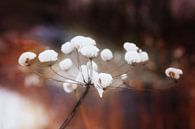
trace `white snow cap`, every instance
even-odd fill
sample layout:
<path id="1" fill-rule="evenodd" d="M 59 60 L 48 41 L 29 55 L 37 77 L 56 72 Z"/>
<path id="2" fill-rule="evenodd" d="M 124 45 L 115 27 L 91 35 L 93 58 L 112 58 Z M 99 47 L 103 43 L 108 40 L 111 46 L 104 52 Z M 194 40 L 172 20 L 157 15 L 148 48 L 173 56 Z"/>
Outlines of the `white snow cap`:
<path id="1" fill-rule="evenodd" d="M 38 57 L 41 63 L 42 62 L 49 62 L 56 61 L 58 56 L 58 53 L 53 50 L 45 50 L 41 52 Z"/>
<path id="2" fill-rule="evenodd" d="M 96 71 L 98 70 L 98 66 L 93 60 L 92 63 L 92 68 L 95 72 Z M 87 68 L 90 69 L 91 69 L 91 62 L 89 60 L 87 63 Z"/>
<path id="3" fill-rule="evenodd" d="M 135 45 L 137 44 L 126 42 L 123 44 L 124 49 L 127 51 L 137 51 L 139 48 Z"/>
<path id="4" fill-rule="evenodd" d="M 95 82 L 94 81 L 94 85 L 97 90 L 100 97 L 101 99 L 103 96 L 104 88 L 106 88 L 111 85 L 113 79 L 111 75 L 106 73 L 101 73 L 97 74 L 94 78 Z"/>
<path id="5" fill-rule="evenodd" d="M 61 51 L 65 54 L 69 54 L 74 50 L 74 46 L 69 42 L 64 43 L 61 47 Z"/>
<path id="6" fill-rule="evenodd" d="M 143 51 L 139 53 L 139 57 L 140 55 L 141 62 L 145 62 L 149 60 L 149 57 L 147 52 Z"/>
<path id="7" fill-rule="evenodd" d="M 75 48 L 80 49 L 85 46 L 90 45 L 96 45 L 95 39 L 94 41 L 92 38 L 83 36 L 76 36 L 72 38 L 70 42 L 72 43 L 70 44 L 73 44 Z"/>
<path id="8" fill-rule="evenodd" d="M 99 79 L 98 78 L 98 83 L 100 87 L 105 88 L 111 85 L 113 79 L 111 75 L 107 73 L 99 73 L 98 77 Z"/>
<path id="9" fill-rule="evenodd" d="M 128 77 L 128 75 L 127 74 L 123 74 L 120 76 L 122 80 L 126 80 Z"/>
<path id="10" fill-rule="evenodd" d="M 125 56 L 125 60 L 128 64 L 139 63 L 141 62 L 141 60 L 138 52 L 136 51 L 130 51 L 126 52 Z"/>
<path id="11" fill-rule="evenodd" d="M 63 70 L 69 70 L 71 68 L 72 64 L 73 64 L 71 59 L 67 58 L 63 60 L 59 63 L 59 66 L 62 71 Z"/>
<path id="12" fill-rule="evenodd" d="M 82 55 L 88 58 L 93 58 L 98 56 L 99 49 L 95 46 L 91 45 L 87 45 L 87 46 L 82 47 L 79 51 Z"/>
<path id="13" fill-rule="evenodd" d="M 182 76 L 183 72 L 182 70 L 177 68 L 170 67 L 166 69 L 165 72 L 166 76 L 174 79 L 179 79 L 180 77 L 181 74 Z"/>
<path id="14" fill-rule="evenodd" d="M 64 83 L 63 84 L 64 91 L 67 93 L 70 93 L 74 91 L 77 87 L 77 85 L 76 84 Z"/>
<path id="15" fill-rule="evenodd" d="M 104 61 L 108 61 L 112 59 L 113 58 L 113 54 L 111 50 L 109 49 L 103 49 L 101 53 L 100 54 L 102 60 Z"/>
<path id="16" fill-rule="evenodd" d="M 27 66 L 31 64 L 31 61 L 35 59 L 37 55 L 35 53 L 31 52 L 25 52 L 21 54 L 18 60 L 18 63 L 23 66 Z"/>

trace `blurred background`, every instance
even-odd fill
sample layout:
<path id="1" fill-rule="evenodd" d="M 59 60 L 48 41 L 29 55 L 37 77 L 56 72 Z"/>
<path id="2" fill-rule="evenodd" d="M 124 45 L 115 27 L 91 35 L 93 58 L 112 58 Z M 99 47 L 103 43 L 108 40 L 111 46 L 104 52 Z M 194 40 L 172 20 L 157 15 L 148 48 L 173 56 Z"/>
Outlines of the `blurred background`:
<path id="1" fill-rule="evenodd" d="M 195 56 L 194 52 L 195 32 L 195 0 L 91 0 L 14 0 L 0 1 L 0 104 L 0 129 L 54 129 L 58 128 L 76 101 L 73 94 L 66 94 L 61 87 L 57 87 L 51 82 L 46 81 L 33 74 L 26 73 L 18 66 L 17 61 L 20 54 L 24 51 L 33 51 L 37 52 L 49 47 L 53 49 L 59 50 L 62 43 L 69 41 L 74 35 L 85 35 L 94 38 L 100 46 L 108 47 L 115 51 L 122 52 L 122 44 L 126 41 L 134 42 L 149 53 L 150 57 L 150 61 L 146 64 L 146 68 L 132 72 L 127 84 L 135 85 L 135 90 L 113 90 L 106 94 L 104 98 L 100 99 L 98 95 L 90 92 L 80 109 L 77 113 L 70 125 L 70 129 L 195 129 L 195 82 L 194 78 L 195 74 Z M 169 82 L 171 81 L 164 76 L 164 70 L 170 66 L 174 66 L 184 69 L 184 74 L 176 86 L 170 87 L 175 84 Z M 144 92 L 139 90 L 139 87 L 149 89 L 151 91 Z"/>

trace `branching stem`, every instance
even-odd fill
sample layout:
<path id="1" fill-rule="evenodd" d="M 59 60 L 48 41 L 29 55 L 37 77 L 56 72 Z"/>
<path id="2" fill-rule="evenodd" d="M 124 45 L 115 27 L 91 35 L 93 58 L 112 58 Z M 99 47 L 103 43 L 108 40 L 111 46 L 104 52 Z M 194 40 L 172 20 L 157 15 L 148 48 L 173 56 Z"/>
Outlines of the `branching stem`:
<path id="1" fill-rule="evenodd" d="M 69 124 L 75 115 L 75 114 L 77 111 L 79 107 L 88 93 L 89 89 L 90 89 L 90 85 L 88 85 L 87 84 L 86 89 L 80 97 L 76 104 L 75 105 L 72 110 L 66 118 L 64 122 L 62 124 L 59 129 L 65 129 Z"/>

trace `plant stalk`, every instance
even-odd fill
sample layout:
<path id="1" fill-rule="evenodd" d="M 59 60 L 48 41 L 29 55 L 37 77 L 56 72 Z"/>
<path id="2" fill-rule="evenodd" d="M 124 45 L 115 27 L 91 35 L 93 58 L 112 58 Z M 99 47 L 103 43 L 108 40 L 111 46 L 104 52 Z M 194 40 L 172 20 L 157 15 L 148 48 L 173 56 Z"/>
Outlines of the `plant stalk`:
<path id="1" fill-rule="evenodd" d="M 72 110 L 69 114 L 65 120 L 61 125 L 59 129 L 65 129 L 69 124 L 75 115 L 75 114 L 77 111 L 79 107 L 88 93 L 89 89 L 90 89 L 90 85 L 88 85 L 87 84 L 86 89 L 81 96 L 75 105 Z"/>

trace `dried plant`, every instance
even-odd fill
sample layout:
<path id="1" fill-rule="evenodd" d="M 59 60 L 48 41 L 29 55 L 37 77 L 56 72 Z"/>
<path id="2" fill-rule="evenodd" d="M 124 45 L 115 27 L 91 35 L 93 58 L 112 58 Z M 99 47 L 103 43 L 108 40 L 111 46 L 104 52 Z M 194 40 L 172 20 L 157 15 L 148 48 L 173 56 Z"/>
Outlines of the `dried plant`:
<path id="1" fill-rule="evenodd" d="M 98 48 L 95 40 L 89 37 L 81 36 L 76 36 L 71 39 L 70 42 L 67 42 L 62 45 L 61 50 L 63 54 L 63 58 L 59 57 L 59 55 L 56 51 L 52 50 L 45 50 L 38 54 L 38 59 L 36 53 L 30 52 L 26 52 L 22 53 L 18 60 L 20 65 L 27 67 L 32 71 L 43 77 L 43 73 L 38 70 L 32 70 L 31 68 L 34 63 L 38 63 L 42 66 L 49 68 L 49 72 L 53 73 L 51 77 L 45 77 L 45 78 L 62 83 L 64 88 L 65 92 L 70 93 L 74 92 L 80 88 L 82 88 L 85 90 L 81 93 L 77 102 L 59 129 L 64 129 L 68 126 L 75 114 L 78 108 L 81 104 L 85 98 L 89 91 L 89 89 L 93 87 L 96 88 L 101 99 L 105 91 L 109 89 L 121 88 L 125 88 L 127 89 L 131 87 L 124 87 L 123 82 L 128 78 L 128 74 L 130 71 L 130 67 L 140 64 L 145 64 L 149 59 L 148 53 L 142 50 L 137 46 L 133 43 L 125 42 L 123 46 L 125 50 L 125 53 L 123 58 L 124 62 L 115 69 L 108 73 L 101 69 L 102 62 L 107 63 L 118 63 L 115 61 L 121 61 L 121 59 L 114 61 L 115 55 L 110 49 L 106 48 L 100 52 L 100 49 Z M 179 79 L 179 75 L 182 74 L 182 71 L 177 72 L 173 68 L 166 70 L 166 75 L 172 78 Z M 125 68 L 125 71 L 119 74 L 115 75 L 114 72 L 123 67 Z M 119 81 L 121 83 L 115 83 Z"/>

